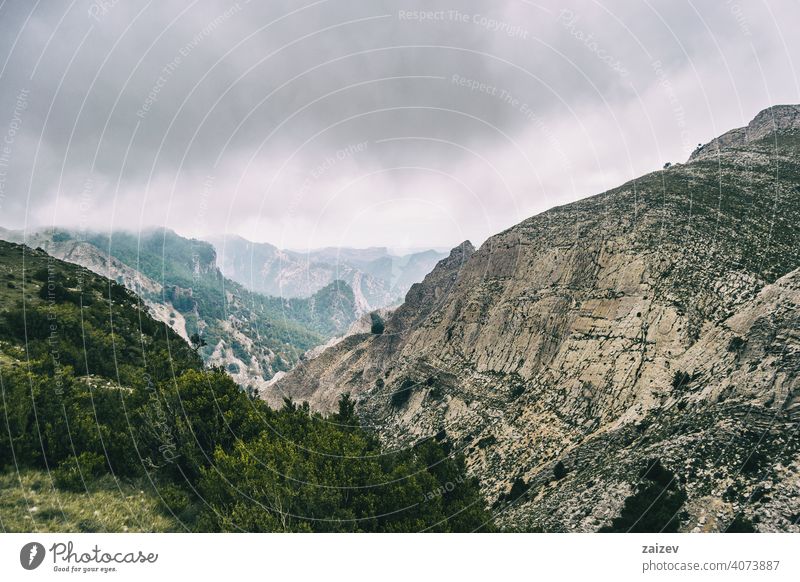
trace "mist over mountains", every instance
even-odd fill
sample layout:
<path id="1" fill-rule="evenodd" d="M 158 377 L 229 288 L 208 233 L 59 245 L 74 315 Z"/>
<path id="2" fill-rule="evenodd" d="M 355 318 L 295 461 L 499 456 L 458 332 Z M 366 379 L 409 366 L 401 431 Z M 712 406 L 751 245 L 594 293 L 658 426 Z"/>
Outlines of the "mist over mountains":
<path id="1" fill-rule="evenodd" d="M 422 278 L 441 256 L 434 251 L 394 257 L 385 249 L 323 249 L 305 255 L 229 236 L 216 244 L 225 251 L 220 262 L 215 245 L 201 240 L 185 238 L 168 229 L 152 228 L 138 233 L 116 232 L 112 234 L 51 229 L 28 232 L 0 229 L 0 239 L 43 249 L 54 257 L 80 265 L 126 286 L 138 295 L 156 319 L 170 326 L 181 338 L 196 344 L 206 364 L 224 367 L 240 385 L 257 391 L 277 373 L 289 370 L 306 351 L 344 333 L 363 313 L 397 304 L 409 286 Z M 260 269 L 248 270 L 258 260 Z"/>
<path id="2" fill-rule="evenodd" d="M 412 284 L 420 281 L 445 254 L 432 250 L 401 255 L 392 254 L 385 246 L 364 249 L 328 248 L 304 252 L 279 249 L 267 243 L 255 243 L 238 236 L 219 236 L 208 239 L 216 249 L 221 270 L 228 277 L 253 291 L 281 297 L 307 297 L 335 280 L 346 281 L 353 291 L 359 314 L 400 303 Z"/>

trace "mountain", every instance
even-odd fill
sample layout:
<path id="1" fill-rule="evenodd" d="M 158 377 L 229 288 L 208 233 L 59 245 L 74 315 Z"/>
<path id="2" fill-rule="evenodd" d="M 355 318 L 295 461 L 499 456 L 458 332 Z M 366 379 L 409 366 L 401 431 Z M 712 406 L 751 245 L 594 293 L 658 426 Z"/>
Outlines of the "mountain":
<path id="1" fill-rule="evenodd" d="M 26 246 L 0 241 L 0 417 L 3 421 L 0 443 L 0 531 L 110 532 L 125 531 L 328 532 L 489 531 L 493 529 L 475 478 L 466 477 L 463 457 L 433 439 L 401 451 L 384 450 L 372 430 L 361 427 L 350 400 L 342 398 L 337 413 L 326 417 L 289 403 L 277 412 L 243 390 L 224 371 L 207 369 L 194 349 L 167 326 L 153 319 L 139 297 L 115 282 Z"/>
<path id="2" fill-rule="evenodd" d="M 210 238 L 217 252 L 221 269 L 225 276 L 256 292 L 287 298 L 308 297 L 335 280 L 345 281 L 353 290 L 359 314 L 397 304 L 413 283 L 420 281 L 444 255 L 433 250 L 393 256 L 387 248 L 377 247 L 362 249 L 340 248 L 326 248 L 304 252 L 283 250 L 267 243 L 255 243 L 234 235 Z"/>
<path id="3" fill-rule="evenodd" d="M 201 341 L 200 353 L 207 364 L 225 367 L 241 385 L 259 389 L 277 372 L 287 370 L 296 363 L 303 352 L 346 330 L 356 317 L 355 297 L 347 284 L 334 279 L 307 298 L 282 299 L 251 292 L 239 284 L 224 277 L 216 264 L 216 253 L 212 245 L 206 242 L 182 237 L 167 229 L 154 229 L 138 233 L 116 232 L 112 235 L 104 233 L 78 233 L 57 229 L 26 233 L 6 231 L 0 234 L 3 238 L 39 247 L 54 257 L 78 264 L 118 282 L 138 294 L 155 318 L 166 323 L 187 341 L 194 335 Z"/>
<path id="4" fill-rule="evenodd" d="M 331 411 L 340 393 L 351 393 L 364 422 L 383 427 L 382 439 L 393 447 L 436 436 L 465 454 L 470 474 L 477 476 L 502 529 L 533 531 L 800 531 L 800 314 L 800 239 L 800 106 L 786 105 L 763 110 L 747 128 L 734 130 L 697 149 L 686 164 L 674 164 L 596 196 L 543 212 L 487 240 L 477 251 L 466 241 L 408 293 L 404 304 L 387 317 L 383 333 L 354 333 L 275 382 L 265 396 L 271 404 L 285 398 L 309 402 L 313 409 Z"/>

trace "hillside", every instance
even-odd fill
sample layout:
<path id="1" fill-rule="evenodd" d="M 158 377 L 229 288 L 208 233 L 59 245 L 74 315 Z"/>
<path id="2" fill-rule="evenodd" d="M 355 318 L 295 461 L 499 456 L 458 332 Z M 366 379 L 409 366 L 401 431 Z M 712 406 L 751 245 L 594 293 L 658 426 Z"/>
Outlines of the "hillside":
<path id="1" fill-rule="evenodd" d="M 444 255 L 432 250 L 402 255 L 393 255 L 385 248 L 352 249 L 346 248 L 330 248 L 301 252 L 281 249 L 266 243 L 255 243 L 234 235 L 210 238 L 218 254 L 220 267 L 224 275 L 255 292 L 287 298 L 308 297 L 336 280 L 344 281 L 353 289 L 358 314 L 397 304 L 413 284 L 420 281 Z"/>
<path id="2" fill-rule="evenodd" d="M 258 389 L 277 372 L 288 370 L 305 351 L 344 331 L 356 318 L 356 308 L 352 289 L 341 281 L 332 281 L 309 298 L 282 299 L 251 292 L 241 285 L 224 277 L 217 266 L 215 249 L 207 242 L 184 238 L 169 230 L 159 229 L 138 233 L 116 232 L 111 236 L 101 233 L 79 233 L 59 230 L 23 233 L 6 231 L 0 234 L 4 238 L 42 248 L 55 257 L 81 265 L 101 275 L 110 277 L 137 293 L 157 319 L 166 323 L 187 341 L 195 335 L 201 340 L 200 354 L 207 363 L 225 367 L 241 385 Z"/>
<path id="3" fill-rule="evenodd" d="M 384 451 L 373 432 L 362 428 L 349 399 L 343 397 L 335 414 L 323 416 L 287 401 L 279 412 L 247 394 L 222 371 L 205 369 L 196 351 L 166 325 L 152 318 L 139 298 L 116 282 L 22 245 L 0 242 L 0 413 L 5 428 L 0 431 L 0 531 L 468 531 L 493 529 L 476 481 L 465 476 L 464 458 L 433 439 L 401 451 Z M 443 493 L 426 498 L 433 490 Z"/>
<path id="4" fill-rule="evenodd" d="M 284 397 L 309 401 L 313 409 L 330 410 L 343 390 L 354 395 L 364 421 L 384 427 L 385 442 L 395 445 L 437 435 L 465 454 L 470 474 L 478 476 L 502 528 L 535 531 L 800 531 L 800 444 L 796 428 L 799 417 L 800 319 L 798 315 L 800 251 L 796 228 L 800 221 L 800 106 L 777 106 L 760 113 L 749 127 L 735 130 L 699 149 L 686 164 L 676 164 L 599 195 L 541 213 L 487 240 L 477 251 L 465 242 L 407 294 L 405 303 L 388 318 L 385 333 L 352 335 L 278 381 L 266 397 L 272 403 Z"/>

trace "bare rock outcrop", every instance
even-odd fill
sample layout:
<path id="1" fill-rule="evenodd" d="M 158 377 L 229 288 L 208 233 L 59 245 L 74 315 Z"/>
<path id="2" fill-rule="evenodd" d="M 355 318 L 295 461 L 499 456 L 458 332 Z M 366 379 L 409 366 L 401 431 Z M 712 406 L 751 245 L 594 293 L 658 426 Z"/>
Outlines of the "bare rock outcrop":
<path id="1" fill-rule="evenodd" d="M 777 105 L 761 111 L 746 127 L 738 128 L 729 131 L 695 150 L 690 157 L 690 161 L 713 158 L 723 152 L 738 148 L 743 148 L 766 137 L 778 134 L 794 133 L 800 131 L 800 105 Z"/>

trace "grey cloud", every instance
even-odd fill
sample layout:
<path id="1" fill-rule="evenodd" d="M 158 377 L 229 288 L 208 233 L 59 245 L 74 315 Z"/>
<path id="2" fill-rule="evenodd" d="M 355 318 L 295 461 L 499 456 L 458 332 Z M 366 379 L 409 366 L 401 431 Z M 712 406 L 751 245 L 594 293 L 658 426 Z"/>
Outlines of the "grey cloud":
<path id="1" fill-rule="evenodd" d="M 0 12 L 0 59 L 7 61 L 0 84 L 0 133 L 10 127 L 19 90 L 30 91 L 0 192 L 0 224 L 13 227 L 45 225 L 128 228 L 164 223 L 186 234 L 202 235 L 226 230 L 288 246 L 341 244 L 398 246 L 397 239 L 413 239 L 410 246 L 445 246 L 470 237 L 477 242 L 539 210 L 598 192 L 668 161 L 682 161 L 691 146 L 748 121 L 758 110 L 773 103 L 799 101 L 794 60 L 799 44 L 789 27 L 800 15 L 796 2 L 760 4 L 730 2 L 699 6 L 686 2 L 462 2 L 335 0 L 316 2 L 116 2 L 112 0 L 33 4 L 19 0 L 6 2 Z M 369 145 L 338 160 L 339 153 L 361 142 Z"/>

